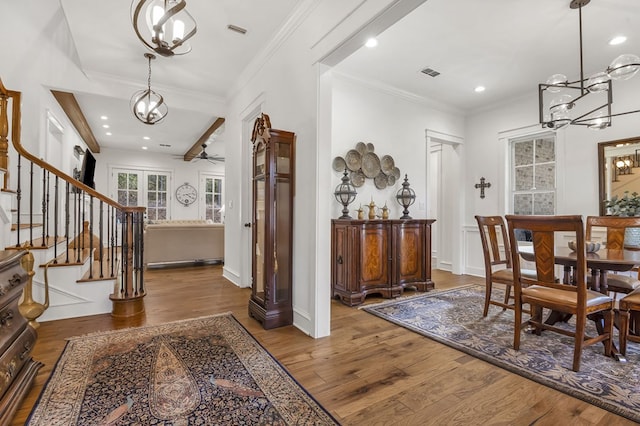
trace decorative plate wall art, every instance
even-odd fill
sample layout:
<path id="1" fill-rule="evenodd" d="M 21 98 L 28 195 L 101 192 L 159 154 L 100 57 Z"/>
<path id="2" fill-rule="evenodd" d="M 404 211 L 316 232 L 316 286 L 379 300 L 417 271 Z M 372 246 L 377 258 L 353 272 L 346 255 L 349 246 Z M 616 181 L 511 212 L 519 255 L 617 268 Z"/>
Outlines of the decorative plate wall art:
<path id="1" fill-rule="evenodd" d="M 372 179 L 375 187 L 381 189 L 395 185 L 401 177 L 400 169 L 395 164 L 393 157 L 389 155 L 383 155 L 380 157 L 375 152 L 375 147 L 373 143 L 360 142 L 356 143 L 355 149 L 350 149 L 343 157 L 338 156 L 333 159 L 332 166 L 333 170 L 340 173 L 344 172 L 345 168 L 350 171 L 349 176 L 354 187 L 361 187 L 365 182 L 367 178 Z"/>

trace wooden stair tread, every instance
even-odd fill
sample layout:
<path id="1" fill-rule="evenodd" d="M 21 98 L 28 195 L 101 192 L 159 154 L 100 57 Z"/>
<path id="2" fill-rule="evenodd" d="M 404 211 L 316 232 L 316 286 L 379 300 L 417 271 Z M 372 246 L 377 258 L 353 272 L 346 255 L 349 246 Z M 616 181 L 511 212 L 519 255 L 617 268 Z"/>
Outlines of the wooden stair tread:
<path id="1" fill-rule="evenodd" d="M 55 238 L 50 236 L 44 238 L 44 245 L 42 237 L 34 238 L 32 246 L 27 247 L 31 250 L 36 250 L 47 249 L 53 247 L 57 243 L 61 243 L 65 241 L 65 236 L 58 236 L 57 242 L 53 239 Z M 5 250 L 18 250 L 26 248 L 22 242 L 20 247 L 14 245 L 6 247 L 5 246 Z M 28 239 L 24 241 L 28 241 Z"/>
<path id="2" fill-rule="evenodd" d="M 94 260 L 89 270 L 87 270 L 83 277 L 76 281 L 79 283 L 84 282 L 88 282 L 108 280 L 114 280 L 117 278 L 115 276 L 111 277 L 111 263 L 110 259 L 105 258 L 102 263 L 102 271 L 103 277 L 100 276 L 100 260 Z M 117 275 L 118 271 L 114 268 L 114 275 Z M 91 272 L 93 276 L 90 278 Z"/>
<path id="3" fill-rule="evenodd" d="M 42 227 L 44 225 L 41 223 L 35 223 L 33 224 L 20 224 L 20 229 L 29 229 L 30 227 L 34 227 L 34 228 L 38 227 Z M 12 224 L 11 227 L 11 231 L 15 231 L 17 228 L 16 224 Z"/>
<path id="4" fill-rule="evenodd" d="M 90 249 L 68 249 L 68 257 L 69 261 L 67 263 L 67 250 L 55 258 L 55 262 L 50 262 L 49 267 L 75 266 L 84 264 L 90 256 Z M 78 263 L 77 256 L 77 250 L 81 251 L 80 252 L 80 260 Z M 41 264 L 38 266 L 42 267 L 46 266 L 46 262 L 45 264 Z"/>

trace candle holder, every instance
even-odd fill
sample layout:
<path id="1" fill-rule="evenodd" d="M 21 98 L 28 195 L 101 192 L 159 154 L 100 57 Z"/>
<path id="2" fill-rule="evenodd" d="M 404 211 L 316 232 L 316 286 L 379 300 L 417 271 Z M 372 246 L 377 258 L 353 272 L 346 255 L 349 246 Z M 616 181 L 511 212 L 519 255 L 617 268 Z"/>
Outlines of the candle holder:
<path id="1" fill-rule="evenodd" d="M 405 174 L 404 182 L 402 184 L 402 188 L 398 191 L 396 195 L 396 199 L 400 205 L 404 208 L 403 215 L 400 219 L 413 219 L 409 214 L 408 207 L 412 205 L 415 201 L 416 196 L 414 190 L 410 188 L 407 175 Z"/>
<path id="2" fill-rule="evenodd" d="M 343 205 L 342 216 L 338 219 L 351 219 L 349 212 L 348 205 L 354 201 L 357 193 L 355 188 L 351 182 L 350 178 L 349 178 L 347 169 L 345 168 L 344 174 L 342 178 L 342 182 L 337 186 L 334 192 L 334 195 L 337 201 Z"/>

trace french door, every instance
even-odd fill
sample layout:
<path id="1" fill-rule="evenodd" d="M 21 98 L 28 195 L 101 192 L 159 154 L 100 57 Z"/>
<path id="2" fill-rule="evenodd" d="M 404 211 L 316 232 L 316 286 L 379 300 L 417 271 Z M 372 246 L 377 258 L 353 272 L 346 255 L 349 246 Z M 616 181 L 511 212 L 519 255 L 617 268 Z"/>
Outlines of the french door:
<path id="1" fill-rule="evenodd" d="M 162 220 L 170 218 L 169 190 L 171 178 L 171 172 L 155 170 L 148 170 L 144 171 L 118 168 L 113 168 L 111 173 L 112 179 L 112 190 L 111 197 L 116 199 L 119 203 L 125 206 L 143 206 L 147 208 L 147 220 Z"/>

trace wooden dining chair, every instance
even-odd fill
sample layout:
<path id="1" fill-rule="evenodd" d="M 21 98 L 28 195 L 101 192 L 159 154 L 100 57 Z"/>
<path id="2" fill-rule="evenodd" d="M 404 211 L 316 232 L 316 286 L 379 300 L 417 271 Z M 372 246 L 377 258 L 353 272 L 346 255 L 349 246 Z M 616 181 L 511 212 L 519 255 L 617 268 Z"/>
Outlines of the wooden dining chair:
<path id="1" fill-rule="evenodd" d="M 519 350 L 522 326 L 526 324 L 532 326 L 538 336 L 543 329 L 574 337 L 574 352 L 572 370 L 579 371 L 582 347 L 600 342 L 605 342 L 605 354 L 610 357 L 612 349 L 613 321 L 613 301 L 611 297 L 588 289 L 586 277 L 587 272 L 585 243 L 583 223 L 581 216 L 522 216 L 506 215 L 509 232 L 509 237 L 513 262 L 515 301 L 514 349 Z M 571 235 L 576 242 L 576 264 L 574 270 L 574 283 L 565 284 L 555 281 L 555 263 L 556 231 Z M 520 272 L 520 258 L 518 254 L 518 243 L 515 230 L 529 230 L 532 234 L 532 241 L 537 277 L 534 279 L 523 276 Z M 542 316 L 543 307 L 575 316 L 575 330 L 569 330 L 544 323 Z M 585 331 L 587 315 L 601 313 L 604 317 L 604 331 L 596 337 L 586 336 Z M 522 318 L 522 306 L 525 302 L 531 304 L 531 318 L 523 323 Z"/>
<path id="2" fill-rule="evenodd" d="M 513 284 L 513 277 L 510 246 L 504 220 L 501 216 L 482 216 L 476 215 L 475 217 L 479 227 L 484 256 L 485 274 L 485 282 L 486 286 L 483 316 L 487 316 L 490 303 L 505 309 L 513 309 L 515 305 L 508 303 L 511 298 L 511 291 Z M 493 300 L 492 298 L 493 283 L 503 284 L 506 287 L 503 301 Z M 528 270 L 524 270 L 523 274 L 530 277 L 535 277 L 535 271 Z"/>
<path id="3" fill-rule="evenodd" d="M 640 217 L 599 216 L 588 216 L 586 222 L 586 230 L 585 241 L 592 241 L 594 230 L 593 228 L 605 228 L 606 232 L 605 244 L 607 249 L 621 250 L 624 249 L 624 240 L 626 228 L 640 227 Z M 624 293 L 630 293 L 640 287 L 640 275 L 630 276 L 618 274 L 607 274 L 607 287 L 609 292 Z"/>
<path id="4" fill-rule="evenodd" d="M 636 289 L 631 293 L 625 296 L 620 300 L 619 305 L 620 324 L 619 325 L 619 339 L 620 351 L 622 355 L 626 354 L 627 341 L 631 341 L 640 343 L 640 289 Z"/>

